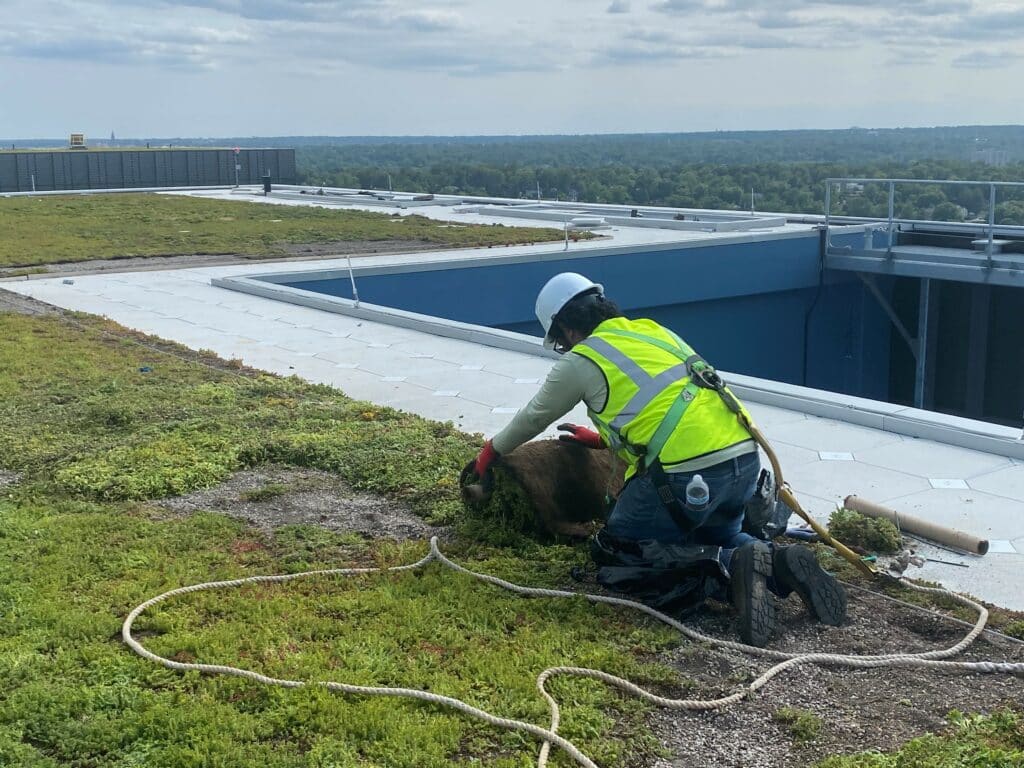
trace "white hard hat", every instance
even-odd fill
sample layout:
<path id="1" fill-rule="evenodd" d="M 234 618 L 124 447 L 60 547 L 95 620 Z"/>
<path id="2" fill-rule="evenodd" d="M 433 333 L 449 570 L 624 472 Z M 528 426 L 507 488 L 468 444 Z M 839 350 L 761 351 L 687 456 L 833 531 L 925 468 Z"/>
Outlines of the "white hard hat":
<path id="1" fill-rule="evenodd" d="M 579 295 L 596 289 L 596 294 L 603 295 L 604 290 L 602 285 L 593 282 L 584 276 L 574 272 L 564 272 L 556 275 L 549 280 L 540 291 L 536 300 L 535 313 L 545 333 L 544 342 L 544 347 L 548 349 L 554 348 L 555 342 L 550 333 L 553 320 L 566 304 Z"/>

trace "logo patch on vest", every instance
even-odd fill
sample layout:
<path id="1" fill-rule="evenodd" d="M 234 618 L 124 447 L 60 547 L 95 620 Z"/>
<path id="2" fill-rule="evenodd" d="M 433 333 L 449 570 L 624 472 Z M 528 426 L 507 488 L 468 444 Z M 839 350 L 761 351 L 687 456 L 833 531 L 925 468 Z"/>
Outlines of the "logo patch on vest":
<path id="1" fill-rule="evenodd" d="M 695 393 L 688 389 L 684 389 L 681 394 L 682 399 L 688 402 L 693 400 L 695 396 Z"/>

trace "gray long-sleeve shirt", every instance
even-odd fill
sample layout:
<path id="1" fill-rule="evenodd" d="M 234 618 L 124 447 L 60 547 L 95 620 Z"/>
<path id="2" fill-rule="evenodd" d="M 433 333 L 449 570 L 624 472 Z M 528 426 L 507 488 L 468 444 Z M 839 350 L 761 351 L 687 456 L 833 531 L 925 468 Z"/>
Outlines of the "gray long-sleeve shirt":
<path id="1" fill-rule="evenodd" d="M 494 448 L 499 454 L 507 454 L 515 448 L 537 436 L 551 424 L 566 414 L 582 401 L 593 411 L 602 411 L 607 401 L 608 389 L 604 375 L 595 363 L 581 355 L 565 354 L 556 361 L 538 392 L 492 440 Z"/>
<path id="2" fill-rule="evenodd" d="M 492 438 L 493 447 L 500 454 L 506 454 L 535 437 L 583 401 L 591 411 L 599 412 L 604 409 L 608 396 L 608 386 L 604 375 L 595 363 L 581 355 L 568 353 L 559 358 L 549 372 L 539 391 L 513 418 L 508 425 Z M 702 457 L 665 467 L 666 472 L 695 471 L 757 450 L 756 443 L 751 439 Z"/>

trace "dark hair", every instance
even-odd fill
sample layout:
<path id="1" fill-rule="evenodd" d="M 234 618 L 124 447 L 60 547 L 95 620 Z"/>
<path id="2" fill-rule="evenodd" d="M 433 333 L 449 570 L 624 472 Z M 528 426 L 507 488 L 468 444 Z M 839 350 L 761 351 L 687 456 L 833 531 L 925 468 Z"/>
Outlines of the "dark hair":
<path id="1" fill-rule="evenodd" d="M 617 305 L 595 290 L 591 290 L 576 297 L 569 302 L 558 312 L 553 321 L 553 325 L 560 332 L 571 330 L 576 331 L 586 336 L 591 335 L 595 328 L 606 320 L 623 316 L 621 311 Z M 558 337 L 561 332 L 552 335 Z"/>

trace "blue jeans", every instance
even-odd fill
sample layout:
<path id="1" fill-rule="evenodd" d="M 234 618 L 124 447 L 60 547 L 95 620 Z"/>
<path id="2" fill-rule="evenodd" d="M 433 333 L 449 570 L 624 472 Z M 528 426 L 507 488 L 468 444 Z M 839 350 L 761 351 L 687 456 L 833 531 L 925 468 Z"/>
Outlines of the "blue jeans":
<path id="1" fill-rule="evenodd" d="M 709 545 L 721 547 L 720 561 L 727 571 L 733 550 L 756 539 L 742 530 L 744 504 L 753 494 L 760 467 L 759 454 L 753 452 L 695 472 L 681 472 L 667 473 L 670 486 L 684 509 L 692 526 L 690 531 L 685 531 L 676 524 L 659 498 L 649 474 L 631 479 L 624 488 L 607 520 L 606 527 L 608 533 L 618 538 L 636 540 L 653 539 L 667 543 L 686 545 Z M 694 474 L 700 474 L 709 487 L 709 503 L 707 509 L 698 513 L 685 508 L 685 488 Z"/>

